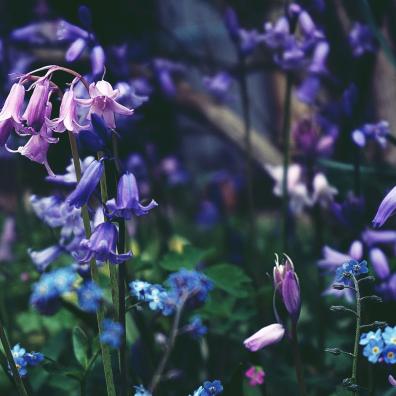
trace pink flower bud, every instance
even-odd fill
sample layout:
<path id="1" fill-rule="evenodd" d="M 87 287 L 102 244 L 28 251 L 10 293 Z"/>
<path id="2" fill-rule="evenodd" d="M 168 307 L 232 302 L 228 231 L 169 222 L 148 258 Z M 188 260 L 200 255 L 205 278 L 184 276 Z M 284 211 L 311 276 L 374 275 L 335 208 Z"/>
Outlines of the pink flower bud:
<path id="1" fill-rule="evenodd" d="M 283 337 L 285 333 L 285 328 L 280 324 L 276 323 L 264 327 L 250 337 L 244 341 L 244 346 L 251 351 L 254 352 L 263 348 L 269 345 L 279 342 Z"/>

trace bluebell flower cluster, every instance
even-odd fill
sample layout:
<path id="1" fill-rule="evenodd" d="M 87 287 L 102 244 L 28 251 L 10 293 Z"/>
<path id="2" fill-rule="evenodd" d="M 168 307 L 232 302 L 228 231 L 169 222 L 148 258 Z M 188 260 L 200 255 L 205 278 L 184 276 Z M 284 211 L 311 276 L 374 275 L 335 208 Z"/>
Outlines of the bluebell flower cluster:
<path id="1" fill-rule="evenodd" d="M 384 330 L 379 329 L 375 332 L 371 331 L 367 333 L 362 333 L 360 340 L 360 345 L 364 345 L 363 354 L 367 358 L 370 363 L 379 363 L 383 362 L 387 364 L 396 364 L 396 326 L 394 327 L 387 326 Z"/>
<path id="2" fill-rule="evenodd" d="M 159 311 L 166 316 L 172 314 L 179 303 L 183 300 L 188 307 L 192 308 L 203 304 L 208 297 L 209 293 L 213 288 L 213 282 L 208 279 L 203 273 L 192 270 L 182 269 L 170 275 L 166 281 L 167 288 L 157 284 L 151 284 L 147 282 L 139 280 L 132 281 L 129 285 L 131 294 L 139 301 L 147 302 L 151 310 L 155 311 Z"/>
<path id="3" fill-rule="evenodd" d="M 105 319 L 102 323 L 102 332 L 100 337 L 100 341 L 105 344 L 109 345 L 112 349 L 119 349 L 121 342 L 121 338 L 124 332 L 123 326 L 119 323 L 109 319 Z"/>
<path id="4" fill-rule="evenodd" d="M 367 262 L 364 260 L 360 262 L 356 260 L 349 260 L 336 269 L 336 273 L 335 282 L 342 283 L 346 285 L 349 285 L 353 283 L 351 279 L 352 275 L 356 277 L 368 273 Z"/>
<path id="5" fill-rule="evenodd" d="M 222 384 L 219 380 L 215 380 L 213 381 L 206 381 L 195 391 L 194 392 L 192 396 L 210 396 L 217 395 L 223 392 L 223 388 Z"/>
<path id="6" fill-rule="evenodd" d="M 26 349 L 21 347 L 20 344 L 16 344 L 11 351 L 13 357 L 20 376 L 23 377 L 27 375 L 28 373 L 27 367 L 29 366 L 33 367 L 36 366 L 44 360 L 44 354 L 37 352 L 26 352 Z M 9 366 L 9 371 L 12 376 L 11 370 Z"/>

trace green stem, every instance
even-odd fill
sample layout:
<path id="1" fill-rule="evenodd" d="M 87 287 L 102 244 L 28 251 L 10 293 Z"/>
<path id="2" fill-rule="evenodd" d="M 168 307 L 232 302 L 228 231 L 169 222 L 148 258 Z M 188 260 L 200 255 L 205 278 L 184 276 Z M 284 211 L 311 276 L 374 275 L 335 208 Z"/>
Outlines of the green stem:
<path id="1" fill-rule="evenodd" d="M 107 396 L 116 396 L 111 361 L 111 354 L 109 346 L 103 343 L 100 343 L 101 347 L 102 359 L 107 390 Z M 74 135 L 71 131 L 68 131 L 70 144 L 77 180 L 79 182 L 81 178 L 81 168 L 76 139 Z M 81 209 L 86 238 L 89 238 L 91 234 L 91 228 L 88 210 L 87 206 L 85 204 Z M 97 318 L 99 337 L 102 333 L 102 323 L 105 317 L 104 307 L 101 305 L 96 313 Z M 93 258 L 90 263 L 91 276 L 93 281 L 99 284 L 99 274 L 96 262 Z"/>
<path id="2" fill-rule="evenodd" d="M 293 351 L 295 366 L 296 375 L 299 389 L 300 396 L 307 396 L 303 370 L 303 366 L 299 347 L 298 343 L 297 328 L 297 324 L 294 320 L 292 324 L 291 335 L 291 339 L 293 347 Z"/>
<path id="3" fill-rule="evenodd" d="M 352 274 L 352 278 L 356 292 L 356 326 L 354 346 L 353 357 L 352 372 L 351 379 L 354 385 L 357 383 L 357 370 L 359 351 L 360 330 L 361 320 L 361 306 L 360 293 L 359 284 L 356 278 Z M 358 390 L 352 392 L 354 395 L 358 394 Z"/>
<path id="4" fill-rule="evenodd" d="M 282 127 L 282 134 L 284 142 L 283 163 L 282 195 L 283 199 L 282 205 L 283 223 L 282 238 L 283 236 L 283 247 L 284 251 L 288 251 L 288 237 L 289 215 L 289 202 L 288 179 L 288 174 L 290 150 L 290 127 L 291 105 L 292 81 L 292 76 L 289 72 L 286 77 L 286 82 L 284 98 L 283 120 Z"/>
<path id="5" fill-rule="evenodd" d="M 12 354 L 10 345 L 4 328 L 2 323 L 0 320 L 0 339 L 7 358 L 8 363 L 11 369 L 15 385 L 20 396 L 28 396 L 26 389 L 22 380 L 20 376 L 17 368 Z"/>

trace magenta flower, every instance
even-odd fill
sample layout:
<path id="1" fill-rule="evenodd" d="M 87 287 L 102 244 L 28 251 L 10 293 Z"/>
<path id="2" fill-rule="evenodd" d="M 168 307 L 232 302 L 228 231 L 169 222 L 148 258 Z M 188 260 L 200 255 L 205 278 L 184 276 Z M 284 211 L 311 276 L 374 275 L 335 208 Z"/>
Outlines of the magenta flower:
<path id="1" fill-rule="evenodd" d="M 252 366 L 245 372 L 245 376 L 249 379 L 249 385 L 252 386 L 260 385 L 264 383 L 265 372 L 263 370 L 260 366 Z"/>
<path id="2" fill-rule="evenodd" d="M 385 197 L 382 201 L 374 218 L 372 222 L 373 226 L 377 228 L 381 227 L 388 219 L 390 217 L 395 213 L 396 209 L 396 185 Z"/>
<path id="3" fill-rule="evenodd" d="M 90 99 L 77 99 L 77 101 L 83 105 L 91 106 L 90 107 L 89 115 L 93 113 L 103 117 L 106 126 L 113 129 L 116 127 L 115 120 L 115 114 L 119 114 L 129 116 L 133 114 L 134 110 L 126 107 L 122 105 L 115 100 L 119 95 L 119 90 L 114 90 L 111 85 L 111 84 L 104 80 L 101 80 L 96 83 L 92 83 L 89 88 Z"/>
<path id="4" fill-rule="evenodd" d="M 3 146 L 7 141 L 14 127 L 18 129 L 21 125 L 21 119 L 20 115 L 22 106 L 24 101 L 25 90 L 23 84 L 15 83 L 11 88 L 10 92 L 7 97 L 5 101 L 2 109 L 0 113 L 0 146 Z"/>
<path id="5" fill-rule="evenodd" d="M 276 323 L 264 327 L 255 333 L 244 341 L 244 346 L 248 349 L 253 352 L 257 351 L 269 345 L 279 342 L 283 337 L 285 333 L 284 327 L 280 323 Z"/>
<path id="6" fill-rule="evenodd" d="M 28 128 L 25 129 L 27 133 L 34 134 L 38 134 L 41 128 L 44 124 L 45 118 L 49 116 L 48 111 L 48 106 L 47 106 L 50 95 L 51 95 L 50 82 L 47 78 L 43 78 L 34 83 L 34 89 L 29 101 L 26 109 L 22 117 L 23 120 L 26 120 Z"/>
<path id="7" fill-rule="evenodd" d="M 60 109 L 59 117 L 55 119 L 48 121 L 48 124 L 54 132 L 63 132 L 66 130 L 71 131 L 76 133 L 83 129 L 89 128 L 89 125 L 83 125 L 79 124 L 78 120 L 77 111 L 77 104 L 78 102 L 74 95 L 73 89 L 71 88 L 66 91 L 63 96 L 61 104 Z"/>

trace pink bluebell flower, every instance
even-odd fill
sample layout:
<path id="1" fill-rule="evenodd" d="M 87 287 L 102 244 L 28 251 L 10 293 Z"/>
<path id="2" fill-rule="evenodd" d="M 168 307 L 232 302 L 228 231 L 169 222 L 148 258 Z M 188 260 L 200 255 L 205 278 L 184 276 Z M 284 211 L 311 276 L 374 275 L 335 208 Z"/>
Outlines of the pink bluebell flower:
<path id="1" fill-rule="evenodd" d="M 22 124 L 21 116 L 21 112 L 24 101 L 25 89 L 23 85 L 18 83 L 14 83 L 5 101 L 0 114 L 0 146 L 3 146 L 7 141 L 13 129 L 19 129 Z"/>
<path id="2" fill-rule="evenodd" d="M 109 216 L 114 217 L 122 217 L 129 220 L 133 214 L 137 216 L 145 215 L 152 209 L 159 205 L 153 200 L 146 205 L 142 205 L 139 201 L 139 193 L 136 179 L 134 175 L 129 172 L 123 175 L 122 175 L 118 183 L 117 192 L 117 197 L 108 201 L 106 204 Z"/>
<path id="3" fill-rule="evenodd" d="M 390 374 L 389 373 L 388 380 L 388 381 L 392 387 L 396 387 L 396 379 Z"/>
<path id="4" fill-rule="evenodd" d="M 83 105 L 90 106 L 89 115 L 94 114 L 103 117 L 106 126 L 113 129 L 116 127 L 115 118 L 115 114 L 119 114 L 127 116 L 131 116 L 134 112 L 134 109 L 129 109 L 116 101 L 116 100 L 119 95 L 119 91 L 112 88 L 111 84 L 104 80 L 99 81 L 91 84 L 89 88 L 90 99 L 77 99 L 77 101 Z"/>
<path id="5" fill-rule="evenodd" d="M 267 346 L 278 342 L 284 337 L 285 331 L 284 327 L 280 323 L 276 323 L 264 327 L 245 340 L 244 344 L 246 348 L 253 352 L 257 351 Z"/>

